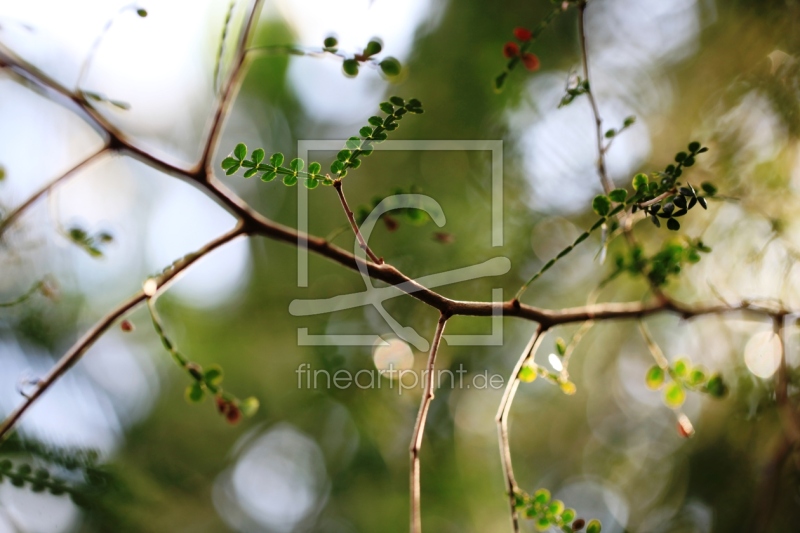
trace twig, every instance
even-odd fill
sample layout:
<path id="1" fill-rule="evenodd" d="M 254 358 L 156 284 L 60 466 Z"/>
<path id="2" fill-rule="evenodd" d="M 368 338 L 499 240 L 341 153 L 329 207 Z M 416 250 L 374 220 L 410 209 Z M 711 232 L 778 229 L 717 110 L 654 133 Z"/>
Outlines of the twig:
<path id="1" fill-rule="evenodd" d="M 430 349 L 426 370 L 426 381 L 410 445 L 410 533 L 422 533 L 420 499 L 421 491 L 420 482 L 420 465 L 419 456 L 422 444 L 426 421 L 430 405 L 434 397 L 434 374 L 436 358 L 444 329 L 449 316 L 445 314 L 441 314 L 437 323 L 436 331 Z"/>
<path id="2" fill-rule="evenodd" d="M 24 302 L 42 289 L 44 282 L 43 280 L 39 280 L 33 284 L 26 292 L 14 299 L 9 301 L 0 302 L 0 308 L 12 307 Z"/>
<path id="3" fill-rule="evenodd" d="M 23 403 L 16 408 L 0 425 L 0 442 L 4 439 L 14 425 L 42 394 L 48 390 L 60 377 L 70 369 L 116 320 L 145 300 L 149 296 L 141 291 L 119 305 L 102 318 L 79 340 L 68 350 L 44 378 L 39 381 L 37 385 Z M 157 290 L 163 289 L 182 272 L 196 261 L 217 248 L 231 241 L 244 233 L 243 227 L 240 223 L 231 231 L 210 242 L 195 253 L 187 256 L 182 260 L 175 263 L 171 269 L 161 276 L 156 278 Z"/>
<path id="4" fill-rule="evenodd" d="M 108 152 L 108 146 L 104 146 L 103 148 L 88 158 L 83 160 L 62 174 L 43 186 L 20 205 L 9 213 L 6 217 L 0 220 L 0 238 L 4 233 L 21 214 L 45 194 L 49 192 L 63 181 L 76 174 L 84 168 Z"/>
<path id="5" fill-rule="evenodd" d="M 543 340 L 546 329 L 540 325 L 523 351 L 510 376 L 496 416 L 500 453 L 507 494 L 509 501 L 512 525 L 514 533 L 519 533 L 519 522 L 516 507 L 516 496 L 517 486 L 514 475 L 508 435 L 508 417 L 519 383 L 519 372 L 527 362 L 534 357 L 536 351 Z"/>
<path id="6" fill-rule="evenodd" d="M 346 214 L 351 227 L 358 241 L 360 248 L 365 251 L 373 262 L 379 265 L 383 264 L 383 259 L 376 256 L 372 251 L 362 236 L 351 209 L 350 209 L 343 192 L 343 187 L 341 179 L 335 179 L 333 185 L 337 192 L 342 206 Z"/>
<path id="7" fill-rule="evenodd" d="M 637 323 L 642 336 L 658 366 L 663 369 L 667 369 L 669 366 L 669 362 L 658 345 L 653 339 L 646 326 L 642 320 L 638 320 Z"/>
<path id="8" fill-rule="evenodd" d="M 605 160 L 605 150 L 603 144 L 604 134 L 602 130 L 602 121 L 597 103 L 594 97 L 593 91 L 594 89 L 589 82 L 589 69 L 585 28 L 585 18 L 586 2 L 582 1 L 578 6 L 579 12 L 579 35 L 582 54 L 582 59 L 584 78 L 589 85 L 588 89 L 586 93 L 590 102 L 595 121 L 598 158 L 597 165 L 602 185 L 606 193 L 609 193 L 614 187 L 613 183 L 609 177 L 607 172 Z"/>
<path id="9" fill-rule="evenodd" d="M 249 56 L 247 52 L 247 43 L 250 39 L 264 0 L 251 0 L 248 14 L 236 45 L 232 69 L 229 75 L 223 84 L 223 90 L 216 98 L 208 135 L 199 163 L 199 169 L 205 170 L 206 179 L 214 173 L 211 168 L 213 156 L 221 134 L 228 111 L 241 84 L 241 79 L 247 71 L 245 67 Z"/>

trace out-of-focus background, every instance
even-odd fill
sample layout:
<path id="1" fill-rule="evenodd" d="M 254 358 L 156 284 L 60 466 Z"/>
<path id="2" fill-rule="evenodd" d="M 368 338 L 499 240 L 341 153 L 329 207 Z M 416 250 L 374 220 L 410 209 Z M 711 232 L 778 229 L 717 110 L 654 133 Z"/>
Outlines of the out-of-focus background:
<path id="1" fill-rule="evenodd" d="M 371 307 L 310 317 L 292 317 L 289 302 L 364 290 L 361 276 L 311 256 L 308 288 L 298 288 L 296 248 L 256 238 L 239 240 L 201 260 L 158 301 L 167 330 L 185 354 L 202 364 L 221 363 L 229 390 L 261 400 L 259 414 L 231 428 L 209 403 L 191 406 L 182 398 L 188 377 L 170 361 L 142 308 L 131 314 L 132 334 L 113 327 L 19 424 L 19 436 L 44 447 L 94 449 L 111 480 L 83 510 L 67 498 L 0 484 L 0 532 L 398 532 L 408 529 L 408 444 L 421 391 L 298 388 L 296 369 L 303 363 L 328 371 L 374 369 L 373 347 L 298 346 L 298 327 L 315 334 L 390 334 L 390 328 Z M 599 191 L 592 115 L 585 96 L 558 110 L 567 80 L 580 68 L 575 10 L 553 22 L 534 47 L 543 67 L 535 74 L 515 70 L 501 95 L 491 85 L 504 66 L 501 49 L 515 26 L 534 27 L 552 7 L 546 0 L 504 1 L 268 0 L 253 43 L 320 46 L 325 36 L 337 34 L 342 51 L 357 52 L 375 35 L 405 67 L 399 81 L 391 84 L 371 68 L 348 80 L 334 58 L 270 56 L 254 62 L 228 119 L 216 159 L 220 161 L 238 141 L 295 157 L 298 140 L 343 139 L 355 133 L 390 94 L 421 99 L 427 112 L 406 118 L 392 138 L 422 140 L 503 140 L 503 248 L 491 247 L 491 153 L 458 151 L 377 152 L 347 178 L 348 198 L 355 207 L 413 184 L 440 203 L 448 221 L 443 228 L 401 220 L 399 228 L 378 227 L 371 241 L 376 252 L 409 275 L 421 276 L 505 256 L 513 263 L 510 274 L 440 288 L 454 298 L 488 300 L 497 286 L 509 299 L 523 281 L 594 221 L 589 202 Z M 608 127 L 634 114 L 638 122 L 615 141 L 608 155 L 610 175 L 624 187 L 635 172 L 661 170 L 689 141 L 700 140 L 711 148 L 689 175 L 692 182 L 711 181 L 729 198 L 683 219 L 687 235 L 702 238 L 714 251 L 668 286 L 668 293 L 685 302 L 766 298 L 800 308 L 797 280 L 800 94 L 797 70 L 800 6 L 796 1 L 591 0 L 586 17 L 593 87 Z M 763 485 L 764 473 L 782 436 L 772 394 L 777 361 L 768 323 L 733 315 L 684 321 L 667 314 L 647 321 L 668 359 L 683 355 L 723 374 L 732 392 L 721 401 L 692 393 L 683 409 L 697 430 L 692 440 L 679 437 L 675 415 L 643 381 L 652 359 L 634 323 L 606 323 L 591 329 L 577 349 L 571 372 L 579 390 L 570 398 L 542 380 L 521 386 L 511 417 L 511 440 L 518 482 L 528 492 L 544 485 L 585 517 L 599 517 L 608 532 L 725 532 L 745 530 L 756 512 L 774 506 L 770 532 L 796 531 L 800 514 L 800 483 L 794 463 Z M 10 412 L 26 389 L 101 315 L 139 288 L 145 278 L 233 226 L 233 218 L 195 189 L 126 157 L 101 158 L 37 204 L 5 235 L 0 252 L 0 301 L 11 300 L 44 275 L 58 282 L 58 300 L 38 296 L 0 312 L 0 415 Z M 145 149 L 187 167 L 197 160 L 213 98 L 215 67 L 228 1 L 141 0 L 146 19 L 116 0 L 0 0 L 0 43 L 68 87 L 74 87 L 94 42 L 113 18 L 80 82 L 81 88 L 129 105 L 129 110 L 98 102 L 97 109 Z M 445 387 L 437 393 L 430 413 L 422 459 L 423 521 L 428 532 L 497 532 L 510 527 L 493 421 L 501 390 Z M 97 150 L 102 140 L 78 117 L 0 71 L 0 204 L 5 213 L 49 180 Z M 552 308 L 581 305 L 613 266 L 599 261 L 600 239 L 594 236 L 536 283 L 524 300 Z M 507 376 L 535 325 L 505 318 L 502 346 L 442 346 L 438 367 Z M 263 214 L 286 225 L 297 225 L 297 189 L 233 176 L 223 180 Z M 326 236 L 347 222 L 331 188 L 309 191 L 310 232 Z M 437 314 L 409 297 L 385 304 L 396 320 L 431 338 Z M 58 230 L 74 226 L 114 235 L 100 260 L 68 242 Z M 600 292 L 600 302 L 642 299 L 646 284 L 623 276 Z M 455 318 L 447 333 L 491 333 L 491 319 Z M 648 251 L 656 251 L 671 235 L 645 222 L 635 229 Z M 550 332 L 537 359 L 544 366 L 558 336 L 569 338 L 575 327 Z M 234 6 L 226 45 L 233 43 L 243 14 Z M 334 242 L 352 250 L 352 234 L 344 231 Z M 790 342 L 788 364 L 795 369 L 800 359 Z M 412 350 L 416 369 L 424 365 L 425 354 Z M 325 166 L 332 154 L 317 153 Z"/>

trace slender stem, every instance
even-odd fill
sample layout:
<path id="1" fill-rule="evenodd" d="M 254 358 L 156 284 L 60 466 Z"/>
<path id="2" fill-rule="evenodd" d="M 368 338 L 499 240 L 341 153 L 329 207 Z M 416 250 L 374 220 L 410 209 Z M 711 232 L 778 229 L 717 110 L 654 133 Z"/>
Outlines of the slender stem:
<path id="1" fill-rule="evenodd" d="M 594 320 L 589 320 L 583 322 L 566 347 L 562 362 L 563 367 L 561 374 L 564 378 L 568 378 L 569 374 L 568 370 L 572 355 L 575 349 L 582 339 L 585 334 L 592 328 L 595 322 Z"/>
<path id="2" fill-rule="evenodd" d="M 7 216 L 0 220 L 0 238 L 4 233 L 20 215 L 44 195 L 53 189 L 63 181 L 73 176 L 108 152 L 109 149 L 107 145 L 100 150 L 88 158 L 81 161 L 65 172 L 43 186 L 20 205 L 13 210 L 9 212 Z"/>
<path id="3" fill-rule="evenodd" d="M 544 337 L 545 329 L 540 325 L 527 344 L 510 375 L 506 388 L 500 403 L 496 417 L 500 454 L 507 494 L 509 502 L 513 533 L 519 533 L 519 520 L 516 508 L 516 497 L 517 485 L 514 475 L 509 442 L 508 417 L 519 383 L 519 374 L 524 365 L 533 358 Z"/>
<path id="4" fill-rule="evenodd" d="M 351 227 L 358 241 L 360 248 L 365 251 L 373 262 L 379 265 L 383 264 L 383 259 L 376 256 L 368 246 L 359 229 L 355 219 L 354 215 L 347 202 L 343 191 L 343 187 L 341 179 L 336 179 L 334 182 L 334 187 L 338 194 L 342 206 L 346 214 Z"/>
<path id="5" fill-rule="evenodd" d="M 646 326 L 642 320 L 638 320 L 637 323 L 642 336 L 658 366 L 663 369 L 667 369 L 669 366 L 669 362 L 658 345 L 651 336 Z"/>
<path id="6" fill-rule="evenodd" d="M 40 396 L 45 392 L 64 374 L 81 359 L 84 354 L 116 320 L 149 297 L 145 292 L 141 291 L 119 305 L 103 317 L 67 351 L 45 377 L 38 381 L 36 388 L 32 391 L 22 404 L 17 407 L 0 425 L 0 442 L 6 436 L 15 424 Z M 233 230 L 210 242 L 196 252 L 175 263 L 166 273 L 156 279 L 156 290 L 161 290 L 177 278 L 179 274 L 199 259 L 221 246 L 231 241 L 244 233 L 242 224 L 238 224 Z"/>
<path id="7" fill-rule="evenodd" d="M 594 88 L 589 82 L 589 88 L 586 93 L 591 105 L 595 121 L 598 158 L 597 165 L 602 185 L 606 193 L 609 193 L 614 187 L 613 183 L 607 173 L 605 158 L 605 152 L 603 144 L 604 134 L 602 130 L 602 120 L 596 100 L 593 93 Z M 585 1 L 578 4 L 579 12 L 579 35 L 582 54 L 582 59 L 584 78 L 588 83 L 590 79 L 587 46 L 587 42 L 585 30 L 585 17 L 586 3 Z"/>
<path id="8" fill-rule="evenodd" d="M 229 75 L 223 84 L 223 89 L 216 99 L 214 109 L 210 122 L 210 127 L 206 142 L 203 148 L 198 168 L 205 170 L 206 178 L 214 173 L 211 171 L 212 161 L 225 121 L 243 78 L 247 71 L 246 67 L 249 56 L 247 49 L 247 44 L 257 22 L 263 0 L 251 0 L 250 8 L 236 45 L 232 69 Z"/>
<path id="9" fill-rule="evenodd" d="M 26 292 L 14 299 L 9 301 L 4 302 L 0 302 L 0 308 L 12 307 L 24 302 L 41 290 L 44 283 L 44 281 L 40 280 L 33 284 Z"/>
<path id="10" fill-rule="evenodd" d="M 410 529 L 411 533 L 422 533 L 420 501 L 421 497 L 420 476 L 420 464 L 419 457 L 422 444 L 426 421 L 430 405 L 434 397 L 434 374 L 436 358 L 444 329 L 449 316 L 443 313 L 439 317 L 434 338 L 431 344 L 426 370 L 426 380 L 414 429 L 412 436 L 410 448 Z"/>

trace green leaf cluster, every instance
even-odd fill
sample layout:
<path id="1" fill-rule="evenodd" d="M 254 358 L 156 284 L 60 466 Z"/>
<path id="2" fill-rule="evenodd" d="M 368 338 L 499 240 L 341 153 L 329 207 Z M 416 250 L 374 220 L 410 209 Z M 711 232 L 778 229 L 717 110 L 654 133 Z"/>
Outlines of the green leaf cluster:
<path id="1" fill-rule="evenodd" d="M 265 182 L 270 182 L 280 175 L 285 186 L 295 186 L 299 180 L 303 180 L 303 184 L 310 189 L 314 189 L 321 184 L 332 185 L 334 181 L 328 176 L 321 174 L 321 165 L 317 162 L 311 162 L 305 171 L 305 163 L 301 158 L 296 158 L 290 161 L 288 166 L 284 166 L 285 157 L 282 153 L 275 153 L 270 156 L 269 161 L 265 161 L 266 152 L 260 148 L 253 150 L 248 159 L 248 147 L 243 143 L 238 143 L 230 155 L 223 160 L 221 166 L 226 171 L 226 175 L 233 175 L 241 169 L 245 169 L 243 176 L 248 179 L 261 173 L 260 179 Z"/>
<path id="2" fill-rule="evenodd" d="M 707 210 L 707 198 L 716 195 L 716 189 L 711 183 L 703 183 L 701 187 L 706 194 L 702 195 L 689 183 L 682 184 L 678 179 L 682 176 L 684 169 L 693 166 L 696 162 L 696 157 L 709 149 L 694 141 L 688 145 L 688 151 L 682 151 L 677 153 L 674 158 L 675 163 L 667 166 L 664 171 L 655 173 L 652 179 L 644 174 L 637 174 L 633 180 L 633 186 L 640 199 L 631 211 L 643 210 L 649 217 L 655 226 L 660 227 L 661 223 L 660 219 L 665 219 L 668 229 L 675 231 L 680 230 L 680 223 L 677 219 L 685 215 L 698 204 Z"/>
<path id="3" fill-rule="evenodd" d="M 73 226 L 66 231 L 66 235 L 70 241 L 83 250 L 92 257 L 98 258 L 104 256 L 104 247 L 113 242 L 114 238 L 110 233 L 103 231 L 92 234 L 79 226 Z"/>
<path id="4" fill-rule="evenodd" d="M 394 57 L 388 56 L 379 61 L 374 57 L 381 52 L 383 48 L 383 44 L 380 39 L 376 38 L 371 39 L 360 53 L 350 56 L 346 56 L 341 53 L 338 48 L 338 39 L 334 36 L 329 36 L 324 41 L 323 51 L 343 57 L 342 69 L 344 74 L 348 77 L 354 77 L 358 75 L 361 65 L 366 62 L 370 62 L 377 65 L 383 74 L 389 77 L 394 77 L 399 75 L 402 69 L 400 62 Z"/>
<path id="5" fill-rule="evenodd" d="M 690 359 L 686 357 L 681 357 L 665 368 L 655 365 L 648 369 L 645 378 L 646 386 L 653 390 L 663 389 L 663 400 L 666 405 L 672 408 L 678 408 L 684 403 L 687 391 L 706 393 L 715 398 L 723 398 L 727 393 L 728 388 L 720 374 L 710 374 L 708 370 L 701 365 L 693 365 Z"/>
<path id="6" fill-rule="evenodd" d="M 712 250 L 699 239 L 694 240 L 686 239 L 672 239 L 665 242 L 660 250 L 650 257 L 647 256 L 641 246 L 636 246 L 623 253 L 618 254 L 615 258 L 615 264 L 616 268 L 604 282 L 605 283 L 625 272 L 635 276 L 645 275 L 651 284 L 658 287 L 666 285 L 672 277 L 680 274 L 684 265 L 698 263 L 701 259 L 701 253 L 708 253 Z"/>
<path id="7" fill-rule="evenodd" d="M 388 132 L 398 129 L 400 120 L 407 114 L 420 114 L 424 112 L 420 100 L 414 99 L 407 101 L 394 95 L 387 101 L 380 104 L 381 110 L 385 113 L 385 117 L 373 116 L 368 119 L 369 125 L 362 127 L 359 131 L 359 136 L 350 137 L 331 165 L 330 170 L 331 174 L 321 174 L 321 164 L 317 162 L 310 163 L 305 171 L 305 162 L 299 158 L 292 159 L 288 167 L 283 165 L 285 160 L 283 153 L 275 153 L 265 162 L 266 152 L 260 148 L 253 150 L 248 158 L 248 147 L 243 143 L 237 144 L 232 153 L 222 160 L 221 166 L 228 176 L 233 175 L 245 168 L 243 176 L 248 179 L 261 173 L 260 179 L 265 182 L 273 181 L 277 176 L 283 176 L 282 181 L 287 186 L 295 186 L 300 179 L 307 188 L 314 189 L 321 184 L 329 186 L 334 184 L 335 180 L 345 177 L 349 169 L 356 169 L 362 164 L 362 158 L 373 154 L 375 144 L 385 141 L 388 137 Z"/>
<path id="8" fill-rule="evenodd" d="M 359 136 L 352 136 L 346 141 L 345 146 L 337 155 L 336 160 L 331 164 L 330 172 L 338 178 L 345 177 L 349 169 L 357 169 L 362 163 L 361 157 L 367 157 L 373 153 L 375 144 L 381 143 L 388 139 L 388 133 L 397 129 L 402 118 L 408 114 L 420 114 L 424 112 L 421 101 L 415 99 L 405 100 L 398 96 L 392 96 L 389 100 L 381 103 L 379 107 L 385 116 L 373 116 L 368 119 L 368 125 L 362 127 L 359 131 Z"/>
<path id="9" fill-rule="evenodd" d="M 575 83 L 567 86 L 565 94 L 559 103 L 558 108 L 561 108 L 570 104 L 578 97 L 582 95 L 590 92 L 589 80 L 585 80 L 578 76 L 577 77 Z"/>
<path id="10" fill-rule="evenodd" d="M 522 516 L 533 521 L 535 528 L 539 531 L 546 531 L 556 527 L 565 533 L 581 531 L 586 527 L 586 533 L 600 533 L 602 528 L 598 520 L 590 520 L 588 525 L 584 519 L 577 517 L 577 513 L 574 509 L 566 508 L 564 502 L 552 498 L 549 490 L 542 488 L 530 495 L 518 489 L 514 494 L 515 507 Z"/>

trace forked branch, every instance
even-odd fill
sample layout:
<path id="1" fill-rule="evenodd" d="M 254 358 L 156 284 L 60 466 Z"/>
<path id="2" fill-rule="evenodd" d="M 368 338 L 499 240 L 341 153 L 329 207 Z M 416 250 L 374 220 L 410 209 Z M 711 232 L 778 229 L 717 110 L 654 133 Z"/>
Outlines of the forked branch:
<path id="1" fill-rule="evenodd" d="M 432 342 L 426 367 L 425 384 L 416 421 L 412 435 L 410 450 L 410 533 L 422 533 L 420 501 L 421 500 L 420 467 L 419 456 L 422 444 L 426 421 L 430 405 L 434 397 L 435 384 L 434 379 L 435 363 L 443 332 L 449 315 L 441 314 L 437 324 L 436 331 Z"/>

